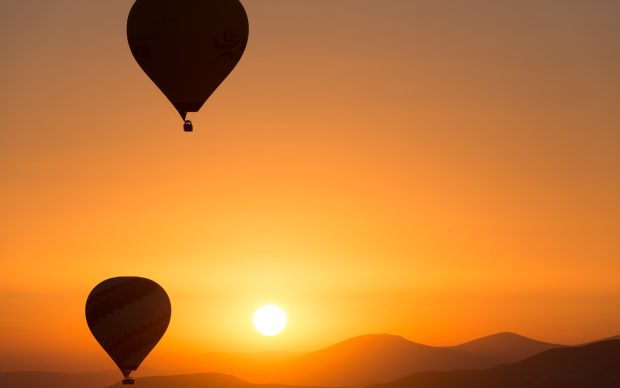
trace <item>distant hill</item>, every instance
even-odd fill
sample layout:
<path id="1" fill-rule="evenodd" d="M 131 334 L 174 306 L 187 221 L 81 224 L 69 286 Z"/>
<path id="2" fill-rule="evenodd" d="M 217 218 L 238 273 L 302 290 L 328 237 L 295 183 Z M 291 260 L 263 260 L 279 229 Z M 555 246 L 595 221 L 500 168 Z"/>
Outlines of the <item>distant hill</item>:
<path id="1" fill-rule="evenodd" d="M 452 348 L 469 354 L 473 354 L 489 358 L 498 364 L 509 363 L 519 361 L 546 350 L 563 346 L 561 345 L 548 343 L 535 340 L 514 333 L 504 332 L 488 336 L 458 345 Z"/>
<path id="2" fill-rule="evenodd" d="M 618 336 L 609 337 L 602 339 L 594 341 L 592 341 L 581 344 L 583 347 L 583 345 L 587 345 L 599 342 L 609 341 L 616 340 L 620 340 L 620 335 L 616 335 Z"/>
<path id="3" fill-rule="evenodd" d="M 419 372 L 483 369 L 519 361 L 544 351 L 563 346 L 533 340 L 513 333 L 499 333 L 457 345 L 446 347 L 436 347 L 419 344 L 395 335 L 377 334 L 355 337 L 321 350 L 309 353 L 264 352 L 256 353 L 208 353 L 198 356 L 188 356 L 178 357 L 159 365 L 160 369 L 152 369 L 146 366 L 139 370 L 138 376 L 203 374 L 207 372 L 237 376 L 245 381 L 256 383 L 279 383 L 293 385 L 340 386 L 357 386 L 383 383 L 407 377 Z M 74 374 L 31 372 L 0 373 L 0 387 L 26 387 L 33 388 L 40 387 L 97 388 L 109 385 L 120 380 L 118 370 L 100 373 Z"/>
<path id="4" fill-rule="evenodd" d="M 620 341 L 616 340 L 596 343 L 579 347 L 563 347 L 549 350 L 517 363 L 481 370 L 438 372 L 423 372 L 392 382 L 373 386 L 368 388 L 616 388 L 620 387 Z"/>
<path id="5" fill-rule="evenodd" d="M 422 372 L 392 382 L 369 386 L 365 388 L 616 388 L 620 387 L 620 341 L 606 341 L 579 347 L 564 347 L 548 350 L 520 362 L 498 366 L 492 368 L 475 370 Z M 138 378 L 135 385 L 140 388 L 300 388 L 300 386 L 268 384 L 251 384 L 234 377 L 220 374 L 195 374 L 191 375 L 151 377 Z M 121 388 L 122 384 L 118 383 L 110 387 Z"/>
<path id="6" fill-rule="evenodd" d="M 615 340 L 620 340 L 620 335 L 618 335 L 616 336 L 607 338 L 606 341 Z"/>
<path id="7" fill-rule="evenodd" d="M 304 354 L 270 352 L 246 354 L 242 353 L 209 353 L 196 357 L 188 357 L 174 361 L 166 366 L 181 373 L 202 373 L 206 372 L 232 375 L 257 383 L 281 383 L 295 385 L 340 386 L 357 386 L 385 382 L 408 376 L 417 372 L 432 370 L 449 370 L 483 368 L 523 359 L 555 345 L 535 341 L 515 334 L 501 333 L 451 347 L 435 347 L 415 343 L 399 336 L 385 334 L 367 335 L 352 338 L 316 352 Z M 15 375 L 0 375 L 0 387 L 11 387 L 3 382 L 3 378 L 13 378 L 10 383 L 17 387 L 53 387 L 60 386 L 73 388 L 84 387 L 100 387 L 111 384 L 119 380 L 118 372 L 99 375 L 46 374 L 44 378 L 37 371 L 29 374 Z M 151 372 L 146 374 L 164 374 Z"/>
<path id="8" fill-rule="evenodd" d="M 280 367 L 284 373 L 274 375 L 272 380 L 288 384 L 335 386 L 342 385 L 360 385 L 391 381 L 420 371 L 437 370 L 478 369 L 521 360 L 540 352 L 557 346 L 509 333 L 501 333 L 456 346 L 448 347 L 434 347 L 415 343 L 399 336 L 383 334 L 356 337 L 319 351 L 307 354 L 297 359 L 284 363 Z"/>
<path id="9" fill-rule="evenodd" d="M 274 384 L 254 384 L 243 381 L 233 376 L 221 374 L 190 374 L 186 375 L 170 376 L 146 377 L 137 379 L 134 386 L 138 388 L 303 388 L 301 387 L 285 386 Z M 120 382 L 110 387 L 118 388 L 125 387 Z M 312 388 L 310 387 L 302 387 L 305 388 Z"/>
<path id="10" fill-rule="evenodd" d="M 74 374 L 63 373 L 41 372 L 0 372 L 0 387 L 5 388 L 101 388 L 114 383 L 122 378 L 118 371 L 111 371 L 109 372 Z"/>

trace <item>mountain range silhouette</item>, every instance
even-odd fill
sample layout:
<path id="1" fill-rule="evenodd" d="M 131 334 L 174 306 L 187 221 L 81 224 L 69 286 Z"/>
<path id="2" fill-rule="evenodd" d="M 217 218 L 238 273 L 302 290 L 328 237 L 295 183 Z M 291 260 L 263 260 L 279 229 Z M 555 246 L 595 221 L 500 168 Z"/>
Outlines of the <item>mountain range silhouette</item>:
<path id="1" fill-rule="evenodd" d="M 340 386 L 363 385 L 394 380 L 420 371 L 437 370 L 478 369 L 517 361 L 545 350 L 561 346 L 533 340 L 513 333 L 499 333 L 455 346 L 445 347 L 435 347 L 416 343 L 399 336 L 384 334 L 359 336 L 318 351 L 287 362 L 278 367 L 285 371 L 271 380 L 289 384 Z"/>
<path id="2" fill-rule="evenodd" d="M 269 388 L 278 384 L 279 388 L 301 386 L 327 386 L 387 388 L 469 388 L 506 387 L 510 388 L 543 387 L 620 387 L 620 340 L 615 337 L 577 347 L 552 344 L 534 340 L 512 333 L 499 333 L 454 346 L 436 347 L 418 344 L 399 336 L 384 334 L 367 335 L 355 337 L 318 351 L 299 355 L 293 353 L 284 355 L 268 354 L 270 361 L 261 360 L 260 353 L 229 359 L 259 362 L 263 372 L 258 380 L 239 375 L 234 377 L 225 371 L 218 373 L 204 363 L 202 370 L 209 373 L 180 374 L 138 378 L 136 385 L 146 388 L 157 387 L 195 388 L 200 387 L 221 388 Z M 4 388 L 87 388 L 112 386 L 121 379 L 116 371 L 92 373 L 8 372 L 0 373 L 0 386 Z M 237 371 L 243 371 L 242 365 L 235 365 Z M 196 358 L 199 363 L 204 357 Z"/>
<path id="3" fill-rule="evenodd" d="M 481 370 L 438 372 L 423 372 L 392 382 L 373 386 L 368 388 L 546 388 L 607 388 L 620 387 L 620 340 L 612 340 L 587 345 L 580 347 L 565 347 L 548 350 L 519 362 Z"/>

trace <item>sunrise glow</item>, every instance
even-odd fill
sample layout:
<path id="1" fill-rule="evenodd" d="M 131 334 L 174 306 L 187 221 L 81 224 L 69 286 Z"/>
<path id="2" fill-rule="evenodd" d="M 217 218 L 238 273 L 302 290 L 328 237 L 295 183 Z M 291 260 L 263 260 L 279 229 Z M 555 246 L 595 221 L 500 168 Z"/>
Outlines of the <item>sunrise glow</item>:
<path id="1" fill-rule="evenodd" d="M 409 348 L 405 340 L 435 347 L 451 347 L 497 333 L 510 332 L 552 344 L 575 345 L 620 335 L 620 117 L 618 110 L 620 99 L 620 0 L 573 1 L 273 0 L 240 0 L 249 19 L 249 41 L 237 64 L 197 112 L 187 113 L 195 131 L 185 134 L 180 112 L 136 60 L 127 36 L 128 17 L 136 0 L 100 1 L 58 0 L 0 0 L 0 26 L 2 39 L 0 129 L 0 371 L 37 371 L 79 373 L 119 369 L 94 336 L 84 312 L 89 295 L 101 282 L 118 277 L 145 278 L 161 286 L 170 300 L 154 320 L 139 310 L 127 338 L 155 321 L 168 328 L 136 372 L 136 379 L 156 371 L 230 374 L 247 382 L 303 385 L 360 386 L 389 379 L 365 374 L 373 369 L 392 372 L 395 367 L 365 360 L 417 362 L 418 358 L 382 357 L 375 348 Z M 138 281 L 126 285 L 109 304 L 93 297 L 92 327 L 159 299 Z M 206 38 L 197 44 L 182 40 L 162 66 L 176 75 L 211 69 L 189 58 L 222 45 Z M 362 336 L 339 353 L 293 370 L 281 363 Z M 210 24 L 191 15 L 192 19 L 160 17 L 163 35 L 136 33 L 164 44 L 177 41 L 163 36 L 198 19 L 198 32 Z M 146 5 L 223 4 L 233 0 L 139 0 Z M 511 352 L 516 337 L 499 336 L 498 355 Z M 476 355 L 472 360 L 489 360 L 498 365 L 511 360 Z M 135 45 L 138 58 L 158 53 Z M 343 374 L 360 380 L 322 380 Z M 110 347 L 128 353 L 125 345 L 111 341 Z M 227 51 L 216 57 L 223 61 L 233 55 Z"/>

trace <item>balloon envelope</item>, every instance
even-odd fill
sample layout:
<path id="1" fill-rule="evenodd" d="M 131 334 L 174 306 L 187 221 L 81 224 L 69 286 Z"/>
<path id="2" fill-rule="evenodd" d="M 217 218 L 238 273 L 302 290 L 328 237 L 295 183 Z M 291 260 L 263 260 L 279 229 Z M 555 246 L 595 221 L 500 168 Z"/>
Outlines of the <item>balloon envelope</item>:
<path id="1" fill-rule="evenodd" d="M 132 370 L 136 370 L 145 358 L 159 341 L 167 329 L 171 315 L 171 305 L 168 296 L 161 286 L 149 279 L 137 277 L 117 277 L 103 281 L 92 290 L 88 297 L 85 310 L 87 323 L 92 333 L 98 342 L 117 365 L 127 379 Z"/>
<path id="2" fill-rule="evenodd" d="M 137 0 L 131 9 L 127 23 L 127 38 L 133 56 L 144 71 L 166 96 L 185 120 L 186 112 L 196 112 L 234 68 L 240 59 L 247 44 L 249 29 L 247 16 L 243 7 L 239 0 Z"/>

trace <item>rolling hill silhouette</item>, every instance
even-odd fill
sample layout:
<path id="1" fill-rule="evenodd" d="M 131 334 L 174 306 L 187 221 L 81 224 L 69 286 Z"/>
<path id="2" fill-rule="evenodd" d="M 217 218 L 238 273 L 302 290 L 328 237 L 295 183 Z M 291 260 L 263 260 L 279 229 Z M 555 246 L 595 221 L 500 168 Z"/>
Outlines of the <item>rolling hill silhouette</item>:
<path id="1" fill-rule="evenodd" d="M 565 347 L 548 350 L 517 363 L 498 366 L 492 368 L 476 370 L 422 372 L 392 382 L 370 386 L 366 388 L 615 388 L 620 387 L 620 341 L 616 340 L 596 343 L 579 347 Z M 147 377 L 138 379 L 136 385 L 143 388 L 290 388 L 296 387 L 270 384 L 251 384 L 231 376 L 216 374 L 195 374 L 177 376 Z M 121 388 L 120 382 L 112 387 Z"/>
<path id="2" fill-rule="evenodd" d="M 559 347 L 564 345 L 553 344 L 534 340 L 514 333 L 504 332 L 480 338 L 454 347 L 452 348 L 469 354 L 473 354 L 486 357 L 491 359 L 499 364 L 516 362 L 546 350 Z"/>
<path id="3" fill-rule="evenodd" d="M 359 385 L 390 381 L 421 371 L 439 370 L 478 369 L 521 360 L 540 352 L 558 346 L 534 340 L 511 333 L 500 333 L 452 347 L 436 347 L 414 343 L 400 336 L 381 334 L 355 337 L 322 350 L 305 355 L 280 366 L 284 373 L 273 375 L 272 380 L 288 384 L 318 385 L 329 386 Z"/>
<path id="4" fill-rule="evenodd" d="M 276 384 L 254 384 L 243 381 L 233 376 L 221 374 L 209 373 L 194 374 L 171 376 L 145 377 L 137 380 L 135 386 L 142 388 L 301 388 L 303 387 L 284 386 Z M 119 382 L 109 387 L 125 387 Z"/>
<path id="5" fill-rule="evenodd" d="M 620 335 L 616 335 L 618 336 L 607 337 L 599 340 L 591 341 L 581 344 L 582 345 L 587 345 L 600 342 L 616 340 L 620 340 Z"/>
<path id="6" fill-rule="evenodd" d="M 615 388 L 620 387 L 620 340 L 613 340 L 577 347 L 565 347 L 548 350 L 527 359 L 514 364 L 503 365 L 487 369 L 479 370 L 440 372 L 422 372 L 393 382 L 372 386 L 372 388 Z"/>
<path id="7" fill-rule="evenodd" d="M 39 372 L 0 372 L 0 387 L 7 388 L 94 388 L 105 387 L 121 379 L 118 371 L 107 371 L 105 372 L 83 373 L 77 373 L 73 374 L 69 373 Z"/>
<path id="8" fill-rule="evenodd" d="M 489 369 L 454 371 L 421 372 L 393 382 L 370 386 L 367 388 L 616 388 L 620 386 L 620 341 L 615 340 L 596 343 L 579 347 L 565 347 L 548 350 L 517 363 L 498 366 Z M 295 387 L 269 384 L 250 384 L 231 376 L 212 374 L 197 374 L 191 375 L 139 378 L 136 384 L 143 388 L 291 388 Z M 121 387 L 120 383 L 112 387 Z"/>
<path id="9" fill-rule="evenodd" d="M 341 386 L 355 386 L 385 383 L 410 376 L 420 372 L 431 371 L 452 373 L 459 379 L 466 378 L 458 374 L 475 375 L 479 370 L 519 361 L 557 346 L 561 351 L 564 346 L 537 341 L 512 333 L 499 333 L 458 345 L 446 347 L 435 347 L 414 343 L 400 336 L 379 334 L 355 337 L 318 351 L 304 354 L 278 352 L 242 353 L 211 353 L 174 360 L 171 369 L 162 370 L 150 369 L 147 365 L 139 375 L 173 375 L 164 381 L 174 381 L 182 375 L 187 377 L 188 387 L 193 387 L 194 382 L 202 385 L 201 379 L 206 379 L 220 387 L 252 385 L 243 381 L 266 384 L 279 383 L 292 385 Z M 38 387 L 99 388 L 121 381 L 119 371 L 111 370 L 107 372 L 90 373 L 0 372 L 0 388 Z M 475 372 L 446 372 L 449 371 L 475 369 Z M 158 377 L 143 378 L 159 382 Z M 225 378 L 224 374 L 238 376 L 239 380 L 231 376 Z"/>

